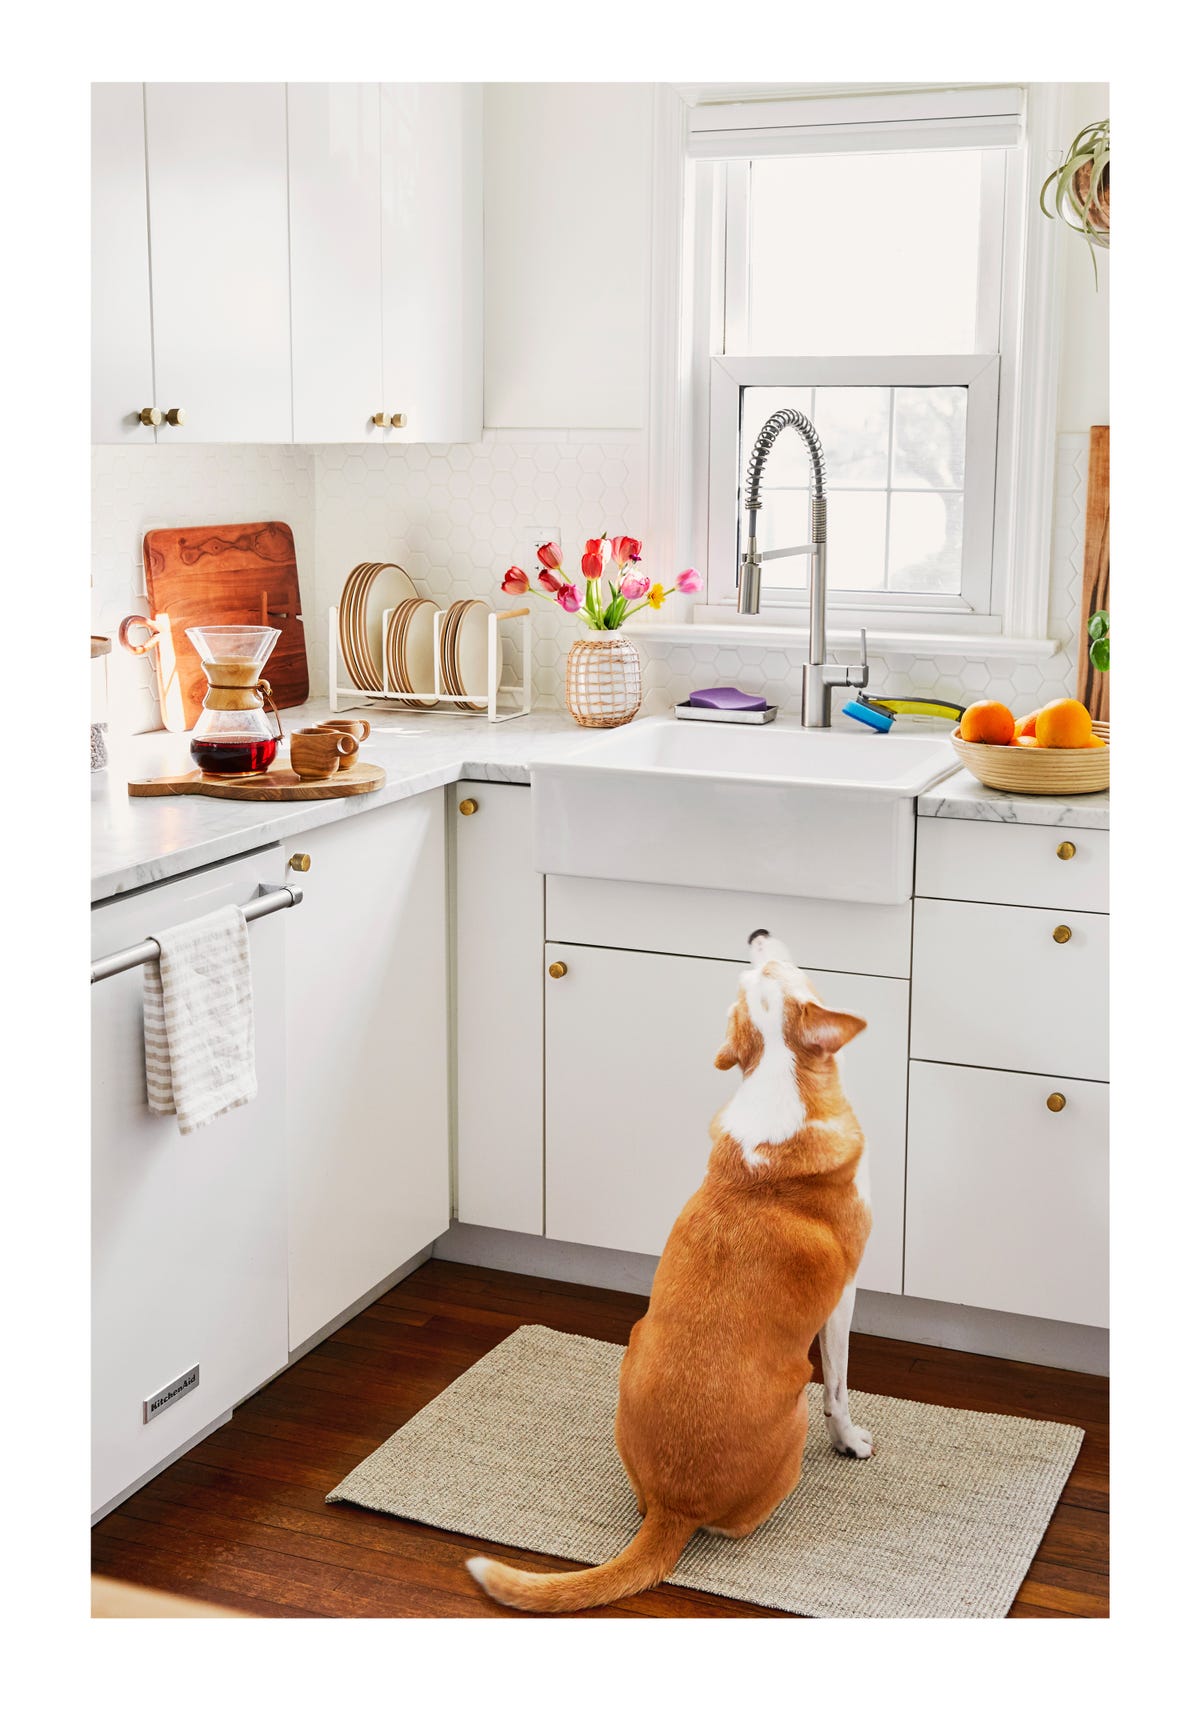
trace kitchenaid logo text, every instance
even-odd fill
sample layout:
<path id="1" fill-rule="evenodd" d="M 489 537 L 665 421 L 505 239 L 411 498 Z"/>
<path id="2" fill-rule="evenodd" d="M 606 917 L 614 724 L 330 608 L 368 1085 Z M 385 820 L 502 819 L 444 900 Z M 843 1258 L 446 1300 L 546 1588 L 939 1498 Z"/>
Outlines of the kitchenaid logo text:
<path id="1" fill-rule="evenodd" d="M 148 1421 L 170 1406 L 183 1395 L 196 1388 L 199 1381 L 199 1368 L 198 1364 L 187 1372 L 144 1401 L 143 1408 L 143 1422 Z"/>

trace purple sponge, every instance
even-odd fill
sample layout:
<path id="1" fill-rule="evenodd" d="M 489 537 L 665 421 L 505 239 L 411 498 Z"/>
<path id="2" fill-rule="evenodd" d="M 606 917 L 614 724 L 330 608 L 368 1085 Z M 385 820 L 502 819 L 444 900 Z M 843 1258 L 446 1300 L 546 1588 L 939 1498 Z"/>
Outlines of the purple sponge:
<path id="1" fill-rule="evenodd" d="M 688 704 L 692 706 L 724 711 L 765 711 L 768 704 L 764 697 L 747 694 L 734 687 L 720 686 L 692 692 Z"/>

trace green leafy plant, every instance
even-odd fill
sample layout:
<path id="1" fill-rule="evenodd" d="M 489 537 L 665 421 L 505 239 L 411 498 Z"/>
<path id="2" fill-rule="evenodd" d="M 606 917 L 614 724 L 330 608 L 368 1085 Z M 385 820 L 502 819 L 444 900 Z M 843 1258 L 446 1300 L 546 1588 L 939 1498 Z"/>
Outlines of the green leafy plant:
<path id="1" fill-rule="evenodd" d="M 1088 623 L 1088 634 L 1090 639 L 1089 658 L 1093 667 L 1099 671 L 1108 671 L 1110 667 L 1110 630 L 1109 613 L 1103 610 L 1099 610 L 1093 614 Z"/>
<path id="2" fill-rule="evenodd" d="M 1049 175 L 1041 188 L 1040 209 L 1049 218 L 1060 217 L 1071 230 L 1081 234 L 1088 242 L 1095 280 L 1098 288 L 1097 248 L 1109 248 L 1110 202 L 1110 156 L 1109 119 L 1085 127 L 1072 141 L 1062 164 Z M 1047 206 L 1047 197 L 1053 185 L 1053 207 Z"/>

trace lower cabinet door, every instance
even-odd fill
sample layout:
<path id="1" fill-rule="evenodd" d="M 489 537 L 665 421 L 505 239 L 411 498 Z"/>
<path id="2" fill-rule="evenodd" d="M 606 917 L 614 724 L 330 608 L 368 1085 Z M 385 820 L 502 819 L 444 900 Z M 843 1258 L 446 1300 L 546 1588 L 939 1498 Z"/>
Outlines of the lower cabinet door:
<path id="1" fill-rule="evenodd" d="M 710 1149 L 709 1122 L 735 1091 L 737 1070 L 722 1073 L 713 1066 L 743 967 L 739 963 L 554 943 L 546 945 L 546 1236 L 639 1253 L 660 1254 L 675 1217 L 704 1175 Z M 821 973 L 814 981 L 825 1003 L 866 1017 L 869 1026 L 840 1055 L 843 1082 L 867 1137 L 874 1227 L 858 1278 L 861 1286 L 899 1293 L 902 1269 L 908 982 L 885 978 Z M 548 970 L 558 963 L 567 971 L 555 979 Z"/>
<path id="2" fill-rule="evenodd" d="M 1097 1327 L 1108 1324 L 1107 1086 L 1100 1083 L 914 1061 L 910 1081 L 905 1294 Z"/>
<path id="3" fill-rule="evenodd" d="M 288 854 L 310 854 L 312 867 L 298 879 L 305 896 L 287 943 L 287 1086 L 290 1348 L 296 1349 L 449 1227 L 449 1168 L 444 795 L 438 790 L 321 827 L 284 845 Z"/>
<path id="4" fill-rule="evenodd" d="M 304 907 L 262 917 L 249 926 L 258 1095 L 190 1135 L 181 1134 L 175 1117 L 152 1114 L 147 1103 L 143 1038 L 143 979 L 140 967 L 108 978 L 92 987 L 92 1323 L 93 1513 L 106 1506 L 278 1371 L 287 1359 L 287 1263 L 285 1213 L 283 987 L 286 942 Z M 251 902 L 263 884 L 279 883 L 279 850 L 274 848 L 98 905 L 92 911 L 92 955 L 105 956 L 217 908 Z M 146 1404 L 195 1369 L 198 1378 L 179 1390 L 178 1399 L 146 1416 Z"/>

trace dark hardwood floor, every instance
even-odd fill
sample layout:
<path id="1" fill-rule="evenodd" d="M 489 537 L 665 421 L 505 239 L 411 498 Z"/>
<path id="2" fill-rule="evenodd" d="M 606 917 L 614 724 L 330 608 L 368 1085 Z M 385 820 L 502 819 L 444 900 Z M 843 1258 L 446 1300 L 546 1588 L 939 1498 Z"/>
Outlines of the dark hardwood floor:
<path id="1" fill-rule="evenodd" d="M 513 1330 L 527 1322 L 622 1343 L 646 1304 L 637 1296 L 431 1260 L 239 1408 L 232 1419 L 97 1525 L 92 1533 L 94 1572 L 263 1616 L 527 1618 L 487 1600 L 463 1568 L 471 1539 L 324 1501 L 325 1494 L 359 1461 L 463 1371 Z M 1019 1618 L 1100 1617 L 1108 1615 L 1108 1384 L 1100 1378 L 856 1334 L 852 1339 L 851 1380 L 855 1388 L 932 1403 L 1076 1423 L 1087 1432 L 1078 1460 L 1011 1614 Z M 776 1611 L 672 1587 L 663 1587 L 577 1618 L 789 1618 Z M 485 1544 L 490 1552 L 532 1567 L 561 1566 L 551 1557 Z"/>

